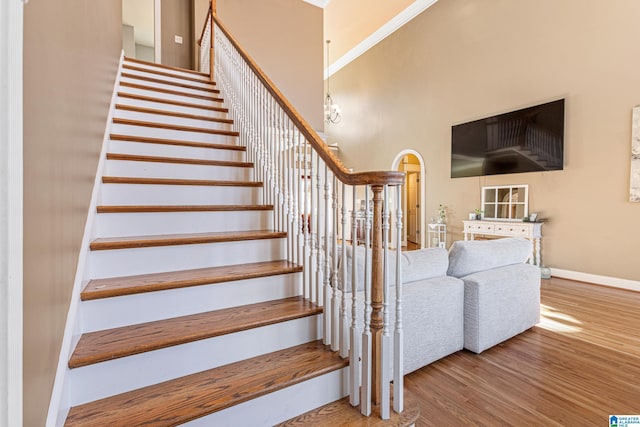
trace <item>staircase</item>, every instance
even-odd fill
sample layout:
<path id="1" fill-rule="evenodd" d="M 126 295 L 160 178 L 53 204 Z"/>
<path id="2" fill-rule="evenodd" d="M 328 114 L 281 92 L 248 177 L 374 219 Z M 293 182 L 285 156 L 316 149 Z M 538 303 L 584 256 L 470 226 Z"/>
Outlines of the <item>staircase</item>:
<path id="1" fill-rule="evenodd" d="M 78 339 L 69 358 L 65 382 L 69 409 L 64 426 L 171 426 L 181 424 L 209 426 L 255 426 L 276 424 L 345 396 L 348 361 L 322 345 L 322 308 L 302 297 L 302 267 L 286 260 L 286 232 L 274 230 L 274 205 L 264 204 L 264 183 L 254 179 L 254 165 L 246 161 L 245 148 L 237 143 L 239 135 L 216 86 L 204 74 L 124 59 L 102 177 L 87 263 L 89 280 L 81 291 L 75 328 Z"/>

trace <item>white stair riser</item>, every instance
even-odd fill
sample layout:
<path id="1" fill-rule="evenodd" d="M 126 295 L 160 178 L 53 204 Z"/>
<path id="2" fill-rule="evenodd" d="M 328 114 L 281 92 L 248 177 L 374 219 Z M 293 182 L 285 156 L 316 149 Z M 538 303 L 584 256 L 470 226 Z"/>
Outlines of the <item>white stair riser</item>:
<path id="1" fill-rule="evenodd" d="M 111 237 L 141 235 L 151 235 L 232 231 L 237 231 L 257 229 L 271 229 L 274 225 L 272 211 L 215 211 L 211 212 L 164 212 L 142 213 L 102 213 L 97 215 L 96 222 L 96 237 Z"/>
<path id="2" fill-rule="evenodd" d="M 151 70 L 156 70 L 165 73 L 169 73 L 174 75 L 178 77 L 183 76 L 200 79 L 204 82 L 209 82 L 209 77 L 198 74 L 186 72 L 174 69 L 162 67 L 158 67 L 151 64 L 147 64 L 124 60 L 124 64 Z"/>
<path id="3" fill-rule="evenodd" d="M 143 161 L 116 160 L 106 160 L 104 175 L 109 176 L 170 178 L 183 179 L 223 180 L 238 181 L 248 181 L 252 180 L 253 172 L 253 168 L 247 167 L 228 166 L 198 165 L 174 163 L 149 162 Z"/>
<path id="4" fill-rule="evenodd" d="M 71 370 L 72 391 L 71 404 L 76 405 L 132 390 L 205 370 L 210 369 L 318 339 L 320 335 L 321 327 L 320 316 L 311 316 L 304 318 L 248 330 L 126 357 Z"/>
<path id="5" fill-rule="evenodd" d="M 131 120 L 136 120 L 150 122 L 156 122 L 166 124 L 172 124 L 182 126 L 186 126 L 210 129 L 223 130 L 232 130 L 232 125 L 228 123 L 222 123 L 208 120 L 184 118 L 161 114 L 155 114 L 132 111 L 121 109 L 116 109 L 115 117 Z M 161 111 L 168 111 L 166 108 Z"/>
<path id="6" fill-rule="evenodd" d="M 232 136 L 189 131 L 165 129 L 143 126 L 119 124 L 112 124 L 111 133 L 123 135 L 129 135 L 186 141 L 235 145 L 238 141 L 238 137 Z"/>
<path id="7" fill-rule="evenodd" d="M 111 140 L 109 143 L 109 152 L 129 154 L 157 156 L 187 158 L 195 158 L 209 160 L 245 161 L 245 152 L 237 150 L 218 149 L 183 146 L 166 144 Z"/>
<path id="8" fill-rule="evenodd" d="M 209 100 L 196 97 L 170 94 L 148 89 L 142 89 L 120 85 L 119 92 L 121 92 L 150 97 L 159 98 L 181 102 L 199 105 L 221 107 L 223 102 L 215 101 L 212 98 L 219 98 L 218 96 L 212 95 Z"/>
<path id="9" fill-rule="evenodd" d="M 265 239 L 261 240 L 169 246 L 128 249 L 90 251 L 89 256 L 91 278 L 104 278 L 178 270 L 211 267 L 244 263 L 260 262 L 286 258 L 286 239 Z"/>
<path id="10" fill-rule="evenodd" d="M 182 113 L 202 115 L 209 117 L 220 118 L 229 118 L 226 112 L 215 111 L 201 108 L 174 105 L 160 102 L 148 101 L 135 99 L 123 96 L 117 98 L 117 103 L 125 105 L 132 106 L 162 110 L 168 110 Z"/>
<path id="11" fill-rule="evenodd" d="M 216 89 L 216 86 L 209 81 L 207 77 L 206 80 L 202 80 L 202 77 L 198 76 L 188 75 L 189 79 L 185 79 L 181 77 L 172 77 L 164 75 L 157 74 L 152 72 L 148 72 L 130 69 L 131 68 L 123 68 L 123 73 L 131 74 L 137 76 L 157 79 L 161 79 L 172 82 L 181 83 L 197 86 Z M 143 66 L 135 64 L 130 64 L 141 69 Z M 192 78 L 200 79 L 200 82 L 193 81 Z M 164 73 L 166 73 L 170 71 L 160 70 Z"/>
<path id="12" fill-rule="evenodd" d="M 261 194 L 262 188 L 256 187 L 195 186 L 187 185 L 156 185 L 134 184 L 103 184 L 102 189 L 101 205 L 146 205 L 150 204 L 157 205 L 168 204 L 185 205 L 238 204 L 260 204 L 262 199 Z"/>
<path id="13" fill-rule="evenodd" d="M 84 301 L 80 305 L 83 333 L 164 319 L 267 301 L 301 295 L 301 273 L 287 274 L 213 284 L 188 287 L 184 288 Z"/>
<path id="14" fill-rule="evenodd" d="M 340 399 L 348 394 L 348 368 L 344 368 L 295 385 L 231 407 L 204 417 L 182 424 L 185 427 L 199 427 L 222 426 L 245 427 L 270 426 L 280 423 L 316 408 Z"/>
<path id="15" fill-rule="evenodd" d="M 185 87 L 169 84 L 150 81 L 133 77 L 127 77 L 123 76 L 121 79 L 121 82 L 151 86 L 155 88 L 173 91 L 177 91 L 191 94 L 209 96 L 219 97 L 219 94 L 215 92 L 211 92 L 206 90 L 207 88 L 203 87 L 199 89 L 193 89 L 189 87 Z M 193 86 L 197 86 L 198 84 L 194 82 Z M 184 81 L 185 84 L 192 85 Z M 158 78 L 162 79 L 162 77 L 154 77 Z"/>

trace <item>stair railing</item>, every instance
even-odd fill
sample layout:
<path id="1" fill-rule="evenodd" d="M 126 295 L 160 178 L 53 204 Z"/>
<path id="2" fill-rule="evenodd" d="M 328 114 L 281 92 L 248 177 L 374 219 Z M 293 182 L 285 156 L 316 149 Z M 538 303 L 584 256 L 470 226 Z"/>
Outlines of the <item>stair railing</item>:
<path id="1" fill-rule="evenodd" d="M 402 223 L 401 190 L 404 180 L 403 172 L 350 172 L 264 73 L 213 13 L 215 78 L 240 134 L 240 143 L 247 148 L 248 160 L 255 163 L 256 179 L 263 181 L 263 202 L 274 205 L 274 229 L 287 232 L 286 256 L 288 260 L 304 266 L 301 292 L 305 298 L 323 307 L 322 332 L 324 343 L 349 361 L 349 393 L 351 405 L 360 407 L 361 414 L 369 416 L 376 410 L 383 419 L 390 418 L 391 398 L 391 382 L 393 378 L 393 411 L 403 412 L 403 375 L 402 286 L 391 286 L 401 282 L 401 259 Z M 392 220 L 396 231 L 391 231 Z M 393 240 L 395 251 L 389 245 Z"/>

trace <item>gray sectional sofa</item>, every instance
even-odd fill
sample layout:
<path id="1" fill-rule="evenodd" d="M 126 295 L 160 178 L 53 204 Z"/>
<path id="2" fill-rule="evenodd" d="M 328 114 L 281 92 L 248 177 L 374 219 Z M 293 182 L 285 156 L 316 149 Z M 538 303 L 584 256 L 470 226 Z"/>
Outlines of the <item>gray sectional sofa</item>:
<path id="1" fill-rule="evenodd" d="M 403 290 L 404 368 L 406 374 L 464 348 L 479 353 L 532 327 L 539 321 L 540 303 L 540 273 L 538 268 L 526 263 L 532 249 L 530 241 L 518 237 L 484 241 L 459 241 L 454 243 L 448 253 L 443 247 L 401 253 Z M 364 269 L 364 248 L 358 247 L 356 251 L 358 277 L 357 298 L 363 299 L 361 282 Z M 390 324 L 392 328 L 395 321 L 395 281 L 392 277 L 390 292 Z M 347 270 L 351 268 L 351 252 L 347 251 Z M 390 266 L 391 271 L 395 271 L 395 252 Z M 351 279 L 347 277 L 347 289 L 351 288 Z M 358 317 L 361 322 L 364 316 L 360 310 Z"/>

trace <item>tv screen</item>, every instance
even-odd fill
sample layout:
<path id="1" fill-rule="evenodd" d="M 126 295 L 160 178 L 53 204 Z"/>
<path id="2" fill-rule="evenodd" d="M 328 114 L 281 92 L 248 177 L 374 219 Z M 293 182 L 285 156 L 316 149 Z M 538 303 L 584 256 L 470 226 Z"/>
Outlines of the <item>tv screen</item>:
<path id="1" fill-rule="evenodd" d="M 564 122 L 564 111 L 565 99 L 547 103 L 462 124 L 452 126 L 451 178 L 515 173 L 559 170 L 563 170 Z"/>

